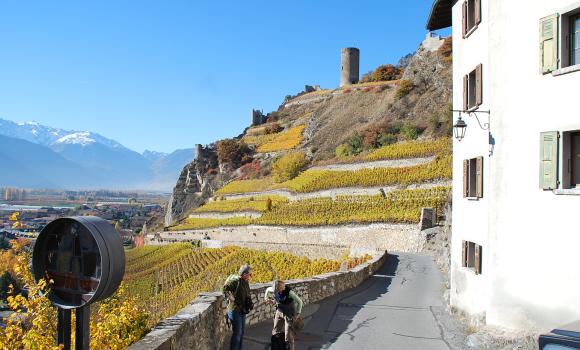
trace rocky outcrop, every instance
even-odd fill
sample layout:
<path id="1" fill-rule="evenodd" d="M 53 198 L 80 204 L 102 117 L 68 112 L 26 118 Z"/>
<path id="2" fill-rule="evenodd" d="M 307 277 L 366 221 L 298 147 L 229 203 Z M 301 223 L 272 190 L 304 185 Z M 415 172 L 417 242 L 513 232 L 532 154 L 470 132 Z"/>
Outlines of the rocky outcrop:
<path id="1" fill-rule="evenodd" d="M 185 217 L 188 211 L 201 205 L 212 196 L 214 191 L 218 189 L 228 180 L 230 176 L 228 172 L 220 172 L 217 159 L 217 155 L 213 147 L 204 147 L 197 145 L 196 159 L 184 167 L 179 177 L 170 199 L 168 205 L 165 217 L 165 227 L 170 226 L 174 224 Z"/>

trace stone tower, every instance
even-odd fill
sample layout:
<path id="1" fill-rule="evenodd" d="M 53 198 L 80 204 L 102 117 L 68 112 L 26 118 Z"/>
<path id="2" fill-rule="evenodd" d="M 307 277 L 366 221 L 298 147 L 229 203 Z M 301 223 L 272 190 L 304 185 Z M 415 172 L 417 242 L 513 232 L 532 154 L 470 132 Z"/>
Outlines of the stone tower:
<path id="1" fill-rule="evenodd" d="M 264 119 L 263 111 L 261 110 L 252 109 L 251 118 L 252 122 L 252 126 L 255 126 L 260 125 L 264 123 Z"/>
<path id="2" fill-rule="evenodd" d="M 354 84 L 358 83 L 359 79 L 359 68 L 360 52 L 358 48 L 341 48 L 341 76 L 340 85 L 341 87 L 347 85 Z"/>

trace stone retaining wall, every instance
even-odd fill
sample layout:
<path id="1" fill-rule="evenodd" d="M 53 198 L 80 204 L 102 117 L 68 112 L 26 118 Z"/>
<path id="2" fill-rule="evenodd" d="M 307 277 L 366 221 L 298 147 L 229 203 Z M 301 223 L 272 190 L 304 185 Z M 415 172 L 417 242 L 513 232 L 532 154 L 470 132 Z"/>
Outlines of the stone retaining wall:
<path id="1" fill-rule="evenodd" d="M 406 252 L 418 252 L 424 243 L 424 236 L 421 232 L 418 224 L 373 223 L 375 224 L 357 224 L 330 226 L 300 227 L 255 225 L 201 229 L 181 231 L 169 231 L 146 236 L 146 244 L 163 244 L 177 242 L 191 242 L 206 239 L 221 241 L 225 245 L 237 245 L 254 244 L 257 248 L 275 245 L 281 245 L 285 244 L 304 247 L 305 251 L 311 250 L 309 254 L 316 256 L 317 251 L 324 247 L 343 247 L 347 248 L 391 250 Z"/>
<path id="2" fill-rule="evenodd" d="M 225 302 L 221 293 L 203 293 L 174 316 L 161 321 L 154 329 L 141 340 L 129 347 L 130 350 L 173 350 L 182 349 L 205 350 L 219 350 L 227 340 L 231 333 L 226 327 L 224 315 Z M 306 279 L 286 281 L 301 297 L 305 304 L 314 303 L 357 286 L 376 272 L 383 264 L 387 256 L 385 251 L 368 262 L 345 272 L 334 272 L 316 276 Z M 247 325 L 250 326 L 266 320 L 271 320 L 274 314 L 274 307 L 263 302 L 262 297 L 269 284 L 256 284 L 251 286 L 251 294 L 255 307 L 247 316 Z"/>

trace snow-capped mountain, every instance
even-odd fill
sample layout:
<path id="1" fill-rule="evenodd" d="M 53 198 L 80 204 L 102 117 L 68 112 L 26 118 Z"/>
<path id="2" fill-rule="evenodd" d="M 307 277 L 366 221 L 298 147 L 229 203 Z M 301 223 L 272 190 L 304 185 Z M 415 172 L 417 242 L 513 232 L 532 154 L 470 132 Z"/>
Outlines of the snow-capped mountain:
<path id="1" fill-rule="evenodd" d="M 93 132 L 87 131 L 66 130 L 45 126 L 35 122 L 16 123 L 5 119 L 0 119 L 0 135 L 22 140 L 48 148 L 68 161 L 76 164 L 85 171 L 83 175 L 88 173 L 97 175 L 87 179 L 87 186 L 97 188 L 121 188 L 167 190 L 171 190 L 171 184 L 168 180 L 177 178 L 182 167 L 193 158 L 193 150 L 181 150 L 168 154 L 151 151 L 147 151 L 141 154 L 127 148 L 118 142 Z M 67 187 L 67 182 L 74 186 L 69 180 L 62 184 L 54 180 L 52 181 L 61 187 Z M 10 150 L 4 150 L 5 155 L 10 156 Z M 19 143 L 12 142 L 11 146 Z M 102 179 L 97 182 L 95 178 Z"/>
<path id="2" fill-rule="evenodd" d="M 34 121 L 18 123 L 0 118 L 0 135 L 21 139 L 45 146 L 51 146 L 57 143 L 70 143 L 79 144 L 85 146 L 94 143 L 100 143 L 111 148 L 124 148 L 121 144 L 116 141 L 106 138 L 96 133 L 85 131 L 76 131 L 60 129 L 42 125 Z"/>

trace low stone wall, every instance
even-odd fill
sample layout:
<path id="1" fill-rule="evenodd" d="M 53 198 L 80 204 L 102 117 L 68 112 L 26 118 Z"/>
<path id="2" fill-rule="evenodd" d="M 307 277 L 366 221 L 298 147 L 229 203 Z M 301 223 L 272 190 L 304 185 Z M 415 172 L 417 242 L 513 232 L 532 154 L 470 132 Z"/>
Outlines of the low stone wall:
<path id="1" fill-rule="evenodd" d="M 375 224 L 357 224 L 330 226 L 300 227 L 255 225 L 201 229 L 181 231 L 169 231 L 146 236 L 146 244 L 163 244 L 175 242 L 189 242 L 206 239 L 221 241 L 224 245 L 239 245 L 246 246 L 253 245 L 258 248 L 265 249 L 274 245 L 281 246 L 285 245 L 302 246 L 304 251 L 315 256 L 322 247 L 349 248 L 411 252 L 418 252 L 424 244 L 424 236 L 421 232 L 418 224 L 373 223 Z"/>
<path id="2" fill-rule="evenodd" d="M 174 316 L 161 321 L 154 329 L 141 340 L 129 347 L 130 350 L 170 350 L 185 349 L 204 350 L 209 349 L 216 350 L 220 349 L 230 335 L 225 323 L 225 301 L 220 292 L 202 294 L 189 305 L 181 310 Z M 305 279 L 287 281 L 288 285 L 294 289 L 301 297 L 305 304 L 314 303 L 357 286 L 377 271 L 383 264 L 387 256 L 386 251 L 366 263 L 345 272 L 333 272 Z M 266 303 L 262 300 L 265 290 L 270 284 L 253 284 L 251 288 L 251 294 L 255 307 L 247 316 L 247 325 L 250 326 L 266 320 L 271 320 L 274 314 L 274 307 Z"/>

